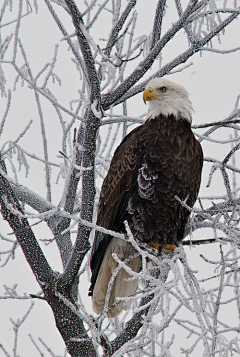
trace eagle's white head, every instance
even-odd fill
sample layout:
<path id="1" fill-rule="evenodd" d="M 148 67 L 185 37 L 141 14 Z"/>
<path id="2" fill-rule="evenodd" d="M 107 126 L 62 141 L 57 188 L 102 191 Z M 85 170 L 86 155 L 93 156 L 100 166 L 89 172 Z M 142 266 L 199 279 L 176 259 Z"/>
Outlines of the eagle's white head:
<path id="1" fill-rule="evenodd" d="M 149 101 L 150 112 L 150 116 L 153 118 L 158 116 L 161 114 L 165 116 L 174 115 L 177 119 L 181 117 L 192 123 L 192 115 L 193 109 L 191 101 L 190 101 L 188 92 L 186 91 L 184 87 L 171 81 L 164 78 L 154 78 L 148 83 L 144 92 L 143 93 L 143 98 L 144 102 Z"/>

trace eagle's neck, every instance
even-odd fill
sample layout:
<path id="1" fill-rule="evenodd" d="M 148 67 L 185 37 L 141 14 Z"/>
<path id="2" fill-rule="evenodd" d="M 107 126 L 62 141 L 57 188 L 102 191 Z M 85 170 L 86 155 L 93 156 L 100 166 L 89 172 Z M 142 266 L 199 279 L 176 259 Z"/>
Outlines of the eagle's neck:
<path id="1" fill-rule="evenodd" d="M 164 97 L 163 97 L 159 100 L 153 100 L 149 101 L 149 105 L 150 109 L 149 117 L 153 118 L 158 117 L 162 115 L 166 117 L 174 116 L 176 120 L 179 120 L 180 118 L 184 119 L 190 123 L 192 122 L 192 115 L 193 109 L 191 101 L 186 97 L 180 97 L 172 98 L 168 97 L 166 101 Z"/>

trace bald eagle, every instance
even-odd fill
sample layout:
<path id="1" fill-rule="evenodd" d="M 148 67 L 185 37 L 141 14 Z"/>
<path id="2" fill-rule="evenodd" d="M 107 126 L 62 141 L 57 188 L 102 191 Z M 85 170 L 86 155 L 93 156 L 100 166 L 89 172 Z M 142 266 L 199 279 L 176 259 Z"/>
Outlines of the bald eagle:
<path id="1" fill-rule="evenodd" d="M 155 78 L 149 82 L 143 94 L 143 100 L 149 102 L 150 112 L 149 116 L 145 123 L 128 134 L 117 148 L 115 152 L 107 175 L 102 186 L 98 210 L 97 225 L 118 232 L 125 232 L 124 222 L 126 219 L 136 240 L 150 244 L 157 248 L 174 249 L 184 237 L 184 230 L 189 217 L 190 213 L 176 198 L 177 195 L 181 200 L 186 200 L 187 205 L 192 207 L 196 200 L 200 186 L 203 157 L 202 148 L 194 136 L 191 129 L 192 115 L 193 108 L 187 92 L 183 86 L 163 78 Z M 91 264 L 92 275 L 89 295 L 92 295 L 93 309 L 98 315 L 103 312 L 109 282 L 115 269 L 118 265 L 112 255 L 115 252 L 122 261 L 136 252 L 129 242 L 96 231 L 91 256 Z M 128 309 L 130 305 L 123 301 L 117 304 L 117 297 L 126 297 L 136 290 L 136 280 L 125 280 L 131 276 L 122 268 L 116 277 L 112 286 L 109 301 L 108 317 L 115 317 L 124 309 Z M 139 272 L 141 268 L 141 259 L 139 256 L 128 263 L 129 267 L 134 271 Z"/>

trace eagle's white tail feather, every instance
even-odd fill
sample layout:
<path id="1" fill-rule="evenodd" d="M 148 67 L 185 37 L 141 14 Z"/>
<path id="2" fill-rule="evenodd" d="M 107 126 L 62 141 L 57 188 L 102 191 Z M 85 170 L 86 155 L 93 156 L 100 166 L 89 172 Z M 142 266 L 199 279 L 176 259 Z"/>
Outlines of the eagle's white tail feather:
<path id="1" fill-rule="evenodd" d="M 98 275 L 94 289 L 93 294 L 93 309 L 97 314 L 101 314 L 104 309 L 106 296 L 109 282 L 115 269 L 117 268 L 118 264 L 112 256 L 114 252 L 122 261 L 133 255 L 136 251 L 131 244 L 121 239 L 117 238 L 113 238 L 107 249 Z M 111 290 L 109 302 L 109 306 L 117 302 L 116 297 L 125 297 L 135 292 L 137 281 L 135 280 L 125 281 L 132 277 L 122 268 L 115 279 Z M 126 310 L 130 308 L 131 302 L 126 302 L 122 301 L 108 311 L 107 315 L 111 318 L 118 316 L 122 310 Z M 127 265 L 134 271 L 139 272 L 141 265 L 141 258 L 140 256 L 130 261 Z"/>

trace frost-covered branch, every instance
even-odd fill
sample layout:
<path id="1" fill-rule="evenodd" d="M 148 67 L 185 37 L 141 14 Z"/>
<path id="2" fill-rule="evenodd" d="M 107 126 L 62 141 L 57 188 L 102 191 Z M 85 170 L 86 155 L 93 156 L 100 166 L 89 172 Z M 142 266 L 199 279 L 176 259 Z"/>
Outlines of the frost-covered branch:
<path id="1" fill-rule="evenodd" d="M 20 215 L 24 213 L 9 184 L 7 180 L 0 174 L 0 181 L 1 195 L 0 200 L 1 208 L 1 212 L 3 216 L 8 222 L 10 226 L 15 234 L 21 247 L 28 262 L 35 276 L 39 283 L 46 284 L 49 280 L 52 274 L 52 271 L 40 247 L 37 242 L 35 237 L 26 219 L 19 217 L 11 212 L 7 206 L 7 204 L 12 205 L 18 212 L 19 210 Z"/>
<path id="2" fill-rule="evenodd" d="M 161 36 L 162 23 L 164 11 L 165 10 L 166 0 L 158 0 L 158 3 L 156 9 L 154 23 L 152 34 L 152 40 L 150 50 L 152 50 L 156 43 L 157 43 Z"/>

